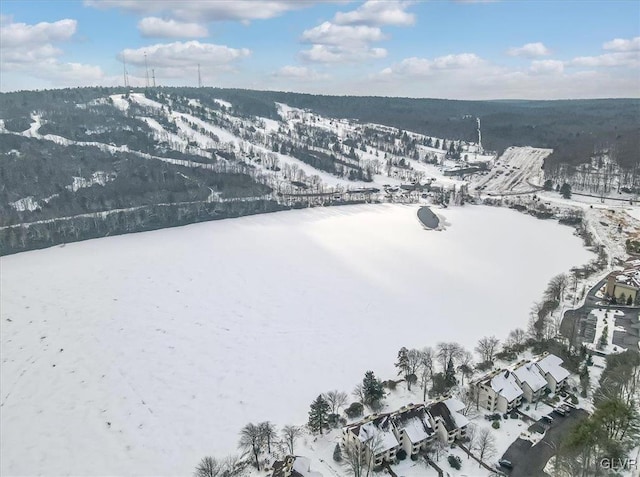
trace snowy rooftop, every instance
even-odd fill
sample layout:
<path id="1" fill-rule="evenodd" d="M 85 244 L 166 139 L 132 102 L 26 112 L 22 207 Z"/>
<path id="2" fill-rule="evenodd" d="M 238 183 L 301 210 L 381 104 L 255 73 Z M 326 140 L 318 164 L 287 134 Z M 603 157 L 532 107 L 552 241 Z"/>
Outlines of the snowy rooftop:
<path id="1" fill-rule="evenodd" d="M 521 383 L 527 383 L 534 393 L 535 392 L 545 387 L 547 384 L 546 380 L 539 370 L 535 363 L 525 363 L 512 372 Z"/>
<path id="2" fill-rule="evenodd" d="M 560 358 L 552 354 L 547 354 L 544 358 L 540 359 L 537 363 L 539 367 L 545 374 L 548 373 L 554 378 L 557 383 L 567 378 L 571 374 L 565 369 L 561 365 L 564 361 Z"/>
<path id="3" fill-rule="evenodd" d="M 395 427 L 400 431 L 404 430 L 412 444 L 422 442 L 434 433 L 426 414 L 424 406 L 422 406 L 398 413 L 393 418 Z"/>
<path id="4" fill-rule="evenodd" d="M 388 416 L 386 416 L 381 419 L 370 421 L 360 427 L 358 434 L 359 440 L 364 443 L 374 442 L 377 453 L 384 452 L 398 446 L 399 445 L 398 441 L 393 433 L 390 424 L 389 426 Z"/>
<path id="5" fill-rule="evenodd" d="M 519 386 L 512 372 L 508 371 L 502 371 L 491 379 L 491 386 L 494 391 L 501 396 L 502 396 L 509 402 L 511 402 L 521 396 L 522 396 L 523 392 Z"/>
<path id="6" fill-rule="evenodd" d="M 469 421 L 461 412 L 465 407 L 463 403 L 457 399 L 453 398 L 446 399 L 444 402 L 451 414 L 452 418 L 456 424 L 457 428 L 462 428 L 470 423 Z"/>
<path id="7" fill-rule="evenodd" d="M 435 418 L 439 417 L 443 420 L 446 430 L 450 432 L 463 427 L 469 423 L 468 419 L 457 411 L 453 411 L 450 405 L 453 405 L 451 400 L 447 400 L 434 403 L 429 406 L 429 413 Z"/>

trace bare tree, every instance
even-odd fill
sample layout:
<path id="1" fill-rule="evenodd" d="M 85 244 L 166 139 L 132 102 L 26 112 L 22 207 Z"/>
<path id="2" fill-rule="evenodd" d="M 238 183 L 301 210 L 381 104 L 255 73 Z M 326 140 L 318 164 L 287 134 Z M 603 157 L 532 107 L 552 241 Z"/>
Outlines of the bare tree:
<path id="1" fill-rule="evenodd" d="M 295 442 L 302 434 L 302 428 L 295 426 L 285 426 L 282 430 L 282 435 L 287 447 L 288 451 L 290 455 L 294 455 L 294 448 Z"/>
<path id="2" fill-rule="evenodd" d="M 355 477 L 369 477 L 372 472 L 374 465 L 374 457 L 381 447 L 382 443 L 382 438 L 380 434 L 375 435 L 363 443 L 352 441 L 347 441 L 342 448 L 342 463 L 346 468 L 349 473 Z M 361 446 L 368 446 L 368 450 L 364 452 L 361 451 Z"/>
<path id="3" fill-rule="evenodd" d="M 509 346 L 520 346 L 524 344 L 526 340 L 526 334 L 524 330 L 520 328 L 516 328 L 509 333 L 508 342 Z"/>
<path id="4" fill-rule="evenodd" d="M 437 357 L 443 371 L 446 369 L 450 359 L 452 360 L 455 366 L 461 355 L 462 351 L 462 347 L 458 343 L 452 342 L 447 343 L 443 342 L 439 342 L 437 346 Z"/>
<path id="5" fill-rule="evenodd" d="M 428 386 L 433 380 L 434 370 L 434 366 L 433 361 L 434 355 L 433 348 L 427 347 L 420 351 L 419 358 L 420 362 L 419 363 L 420 383 L 423 391 L 423 400 L 426 400 L 428 390 Z"/>
<path id="6" fill-rule="evenodd" d="M 479 340 L 478 344 L 475 349 L 481 357 L 482 362 L 488 362 L 493 361 L 496 352 L 499 344 L 499 340 L 494 336 L 489 337 L 484 337 Z"/>
<path id="7" fill-rule="evenodd" d="M 259 456 L 262 448 L 263 440 L 263 435 L 260 426 L 249 423 L 242 428 L 240 435 L 239 448 L 246 451 L 250 452 L 254 455 L 256 468 L 260 471 Z"/>
<path id="8" fill-rule="evenodd" d="M 472 375 L 473 371 L 473 355 L 468 351 L 463 349 L 460 356 L 458 369 L 461 374 L 461 386 L 464 386 L 464 380 L 465 376 L 468 377 Z"/>
<path id="9" fill-rule="evenodd" d="M 209 456 L 205 456 L 200 462 L 197 466 L 193 477 L 217 477 L 221 475 L 225 470 L 225 466 L 214 458 Z"/>
<path id="10" fill-rule="evenodd" d="M 545 292 L 545 297 L 547 300 L 561 302 L 563 294 L 568 284 L 568 278 L 566 274 L 561 274 L 552 278 L 549 283 Z"/>
<path id="11" fill-rule="evenodd" d="M 277 431 L 275 425 L 269 421 L 265 421 L 258 425 L 262 436 L 263 441 L 266 441 L 267 445 L 268 453 L 271 454 L 271 444 L 273 440 L 277 434 Z"/>
<path id="12" fill-rule="evenodd" d="M 331 413 L 334 414 L 338 412 L 340 408 L 344 407 L 348 401 L 348 395 L 344 392 L 334 390 L 326 393 L 325 396 L 327 401 L 331 407 Z"/>
<path id="13" fill-rule="evenodd" d="M 478 426 L 472 423 L 467 426 L 465 434 L 468 440 L 467 445 L 470 452 L 474 447 L 475 447 L 478 435 Z M 467 454 L 468 460 L 471 455 Z"/>
<path id="14" fill-rule="evenodd" d="M 495 437 L 492 433 L 488 428 L 482 428 L 478 433 L 476 442 L 475 449 L 478 453 L 479 460 L 483 462 L 485 458 L 488 459 L 492 458 L 495 454 L 496 450 L 495 441 L 496 441 Z"/>
<path id="15" fill-rule="evenodd" d="M 352 395 L 358 399 L 358 401 L 364 405 L 365 399 L 365 395 L 364 388 L 362 384 L 358 384 L 354 389 Z"/>

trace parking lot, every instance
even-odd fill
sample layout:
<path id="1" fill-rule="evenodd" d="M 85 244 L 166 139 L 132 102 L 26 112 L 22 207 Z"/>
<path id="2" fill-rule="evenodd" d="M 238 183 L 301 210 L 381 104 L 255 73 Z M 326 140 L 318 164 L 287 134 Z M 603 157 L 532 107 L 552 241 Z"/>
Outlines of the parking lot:
<path id="1" fill-rule="evenodd" d="M 529 440 L 518 439 L 510 446 L 501 458 L 508 460 L 513 464 L 513 469 L 499 469 L 512 477 L 548 477 L 543 470 L 549 460 L 556 452 L 563 439 L 571 430 L 577 424 L 588 416 L 587 412 L 577 408 L 565 416 L 553 415 L 553 421 L 550 425 L 541 420 L 533 425 L 539 429 L 547 429 L 544 438 L 534 446 Z"/>

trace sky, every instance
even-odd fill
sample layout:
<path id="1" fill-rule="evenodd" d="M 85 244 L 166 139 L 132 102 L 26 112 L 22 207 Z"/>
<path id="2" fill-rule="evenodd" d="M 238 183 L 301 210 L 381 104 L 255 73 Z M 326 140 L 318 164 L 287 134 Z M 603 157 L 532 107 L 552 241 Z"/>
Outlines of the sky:
<path id="1" fill-rule="evenodd" d="M 202 86 L 227 87 L 342 95 L 370 95 L 462 99 L 559 99 L 640 97 L 640 0 L 492 0 L 369 1 L 322 0 L 90 0 L 64 1 L 0 0 L 0 91 L 88 86 L 124 86 L 125 74 L 130 85 L 199 86 L 199 75 Z"/>

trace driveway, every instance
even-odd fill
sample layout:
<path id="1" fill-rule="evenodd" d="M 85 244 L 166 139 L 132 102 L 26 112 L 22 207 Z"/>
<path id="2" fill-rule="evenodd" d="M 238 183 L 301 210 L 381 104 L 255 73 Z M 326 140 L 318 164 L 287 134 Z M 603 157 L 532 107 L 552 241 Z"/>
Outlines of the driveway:
<path id="1" fill-rule="evenodd" d="M 578 409 L 573 411 L 565 417 L 558 416 L 554 414 L 554 421 L 547 430 L 543 439 L 533 447 L 530 441 L 521 439 L 517 439 L 506 451 L 502 458 L 511 461 L 514 466 L 510 473 L 505 469 L 501 469 L 512 477 L 548 477 L 548 474 L 544 473 L 543 470 L 550 458 L 555 454 L 558 447 L 567 434 L 581 421 L 585 419 L 588 415 L 586 411 Z"/>

